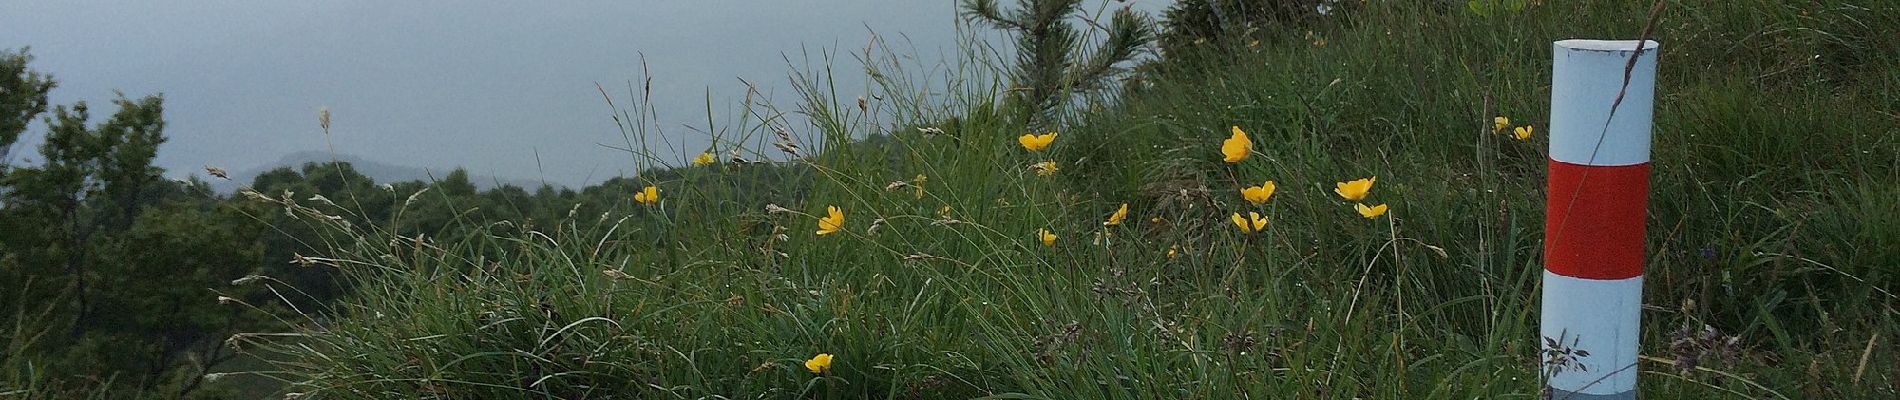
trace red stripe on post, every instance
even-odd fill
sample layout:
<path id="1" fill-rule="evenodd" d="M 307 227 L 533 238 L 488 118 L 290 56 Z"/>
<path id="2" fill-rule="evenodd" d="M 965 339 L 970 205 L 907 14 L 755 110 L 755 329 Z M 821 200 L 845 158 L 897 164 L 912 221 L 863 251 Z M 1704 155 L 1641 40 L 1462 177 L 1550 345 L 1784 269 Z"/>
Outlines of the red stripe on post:
<path id="1" fill-rule="evenodd" d="M 1549 164 L 1545 252 L 1546 270 L 1566 276 L 1588 279 L 1620 279 L 1642 276 L 1644 267 L 1645 225 L 1649 163 L 1621 166 L 1588 166 L 1551 160 Z"/>

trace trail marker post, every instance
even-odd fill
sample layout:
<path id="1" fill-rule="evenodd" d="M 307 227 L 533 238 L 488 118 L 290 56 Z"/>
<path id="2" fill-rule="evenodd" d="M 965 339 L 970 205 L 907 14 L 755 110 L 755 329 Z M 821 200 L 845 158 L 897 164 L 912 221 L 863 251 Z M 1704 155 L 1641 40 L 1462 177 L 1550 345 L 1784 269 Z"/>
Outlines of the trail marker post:
<path id="1" fill-rule="evenodd" d="M 1547 387 L 1555 400 L 1635 399 L 1642 288 L 1651 135 L 1658 42 L 1639 41 L 1565 40 L 1553 44 L 1549 162 L 1541 332 Z"/>

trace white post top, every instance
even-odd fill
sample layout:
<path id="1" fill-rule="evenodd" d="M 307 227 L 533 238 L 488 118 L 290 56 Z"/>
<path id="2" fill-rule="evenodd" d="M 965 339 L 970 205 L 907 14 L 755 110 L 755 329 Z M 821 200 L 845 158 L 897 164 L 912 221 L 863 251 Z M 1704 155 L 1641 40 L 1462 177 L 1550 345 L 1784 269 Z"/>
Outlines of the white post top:
<path id="1" fill-rule="evenodd" d="M 1555 46 L 1559 48 L 1581 51 L 1595 51 L 1632 52 L 1637 48 L 1638 40 L 1605 40 L 1583 39 L 1570 39 L 1555 42 Z M 1643 40 L 1643 50 L 1648 51 L 1656 50 L 1659 46 L 1659 42 L 1652 40 Z"/>
<path id="2" fill-rule="evenodd" d="M 1657 59 L 1657 41 L 1644 41 L 1643 53 L 1635 54 L 1638 40 L 1565 40 L 1554 42 L 1551 109 L 1549 124 L 1550 156 L 1554 161 L 1591 166 L 1625 166 L 1649 162 Z M 1635 65 L 1629 64 L 1635 55 Z"/>

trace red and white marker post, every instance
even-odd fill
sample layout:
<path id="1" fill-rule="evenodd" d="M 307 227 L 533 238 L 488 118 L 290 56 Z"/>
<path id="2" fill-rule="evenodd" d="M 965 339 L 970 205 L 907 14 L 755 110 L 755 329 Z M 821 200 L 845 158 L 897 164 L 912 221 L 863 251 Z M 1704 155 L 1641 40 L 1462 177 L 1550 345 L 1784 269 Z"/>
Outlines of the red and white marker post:
<path id="1" fill-rule="evenodd" d="M 1635 399 L 1642 288 L 1645 254 L 1645 223 L 1658 42 L 1644 41 L 1638 55 L 1638 41 L 1568 40 L 1554 42 L 1551 113 L 1549 125 L 1550 150 L 1541 332 L 1546 371 L 1555 370 L 1546 381 L 1554 399 Z M 1638 57 L 1631 69 L 1630 57 Z"/>

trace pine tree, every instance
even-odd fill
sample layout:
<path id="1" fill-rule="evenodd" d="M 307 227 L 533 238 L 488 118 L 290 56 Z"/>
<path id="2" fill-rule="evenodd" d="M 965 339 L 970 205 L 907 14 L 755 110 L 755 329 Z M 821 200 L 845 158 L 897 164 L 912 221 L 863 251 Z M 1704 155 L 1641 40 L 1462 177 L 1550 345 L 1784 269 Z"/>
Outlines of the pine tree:
<path id="1" fill-rule="evenodd" d="M 1000 9 L 995 0 L 965 0 L 962 6 L 965 17 L 1012 33 L 1017 38 L 1017 59 L 1012 71 L 1012 104 L 1025 112 L 1024 119 L 1031 130 L 1047 129 L 1051 119 L 1073 94 L 1100 89 L 1111 75 L 1121 70 L 1117 65 L 1134 58 L 1142 46 L 1153 40 L 1155 34 L 1148 18 L 1125 7 L 1114 12 L 1104 41 L 1091 49 L 1085 47 L 1077 30 L 1068 20 L 1069 14 L 1079 12 L 1080 0 L 1019 0 L 1015 11 L 1007 11 Z"/>

